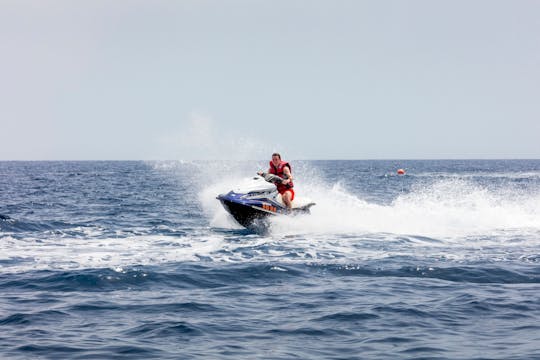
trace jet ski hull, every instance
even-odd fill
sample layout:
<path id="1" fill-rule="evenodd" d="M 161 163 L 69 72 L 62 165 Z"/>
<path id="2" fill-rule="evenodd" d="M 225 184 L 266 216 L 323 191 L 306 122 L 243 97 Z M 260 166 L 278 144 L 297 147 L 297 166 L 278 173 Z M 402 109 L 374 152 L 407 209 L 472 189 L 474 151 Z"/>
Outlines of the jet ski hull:
<path id="1" fill-rule="evenodd" d="M 239 224 L 247 228 L 251 227 L 260 219 L 265 219 L 272 214 L 259 210 L 247 205 L 242 204 L 232 201 L 224 199 L 219 199 L 224 207 L 233 217 Z"/>

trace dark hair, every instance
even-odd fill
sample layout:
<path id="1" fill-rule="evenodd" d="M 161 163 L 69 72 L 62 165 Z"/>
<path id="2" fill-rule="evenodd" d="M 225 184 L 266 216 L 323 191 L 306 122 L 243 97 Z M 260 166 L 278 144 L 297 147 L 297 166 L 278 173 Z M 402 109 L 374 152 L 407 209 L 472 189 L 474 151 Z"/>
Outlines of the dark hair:
<path id="1" fill-rule="evenodd" d="M 279 157 L 280 161 L 281 159 L 281 155 L 280 154 L 276 152 L 277 153 L 273 153 L 272 156 L 273 157 L 275 156 Z"/>

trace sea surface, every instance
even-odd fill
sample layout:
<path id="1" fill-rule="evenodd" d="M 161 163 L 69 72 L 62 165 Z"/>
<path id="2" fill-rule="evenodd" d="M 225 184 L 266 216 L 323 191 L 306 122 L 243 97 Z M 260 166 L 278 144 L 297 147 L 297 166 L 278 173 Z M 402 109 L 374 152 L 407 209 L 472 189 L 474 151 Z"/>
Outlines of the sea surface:
<path id="1" fill-rule="evenodd" d="M 256 171 L 267 167 L 267 160 L 256 161 L 68 162 L 0 162 L 0 359 L 485 359 L 540 359 L 540 160 L 348 161 L 292 161 L 296 195 L 316 201 L 311 215 L 274 218 L 266 233 L 253 233 L 236 225 L 214 197 L 249 181 Z M 402 167 L 407 175 L 395 174 Z"/>

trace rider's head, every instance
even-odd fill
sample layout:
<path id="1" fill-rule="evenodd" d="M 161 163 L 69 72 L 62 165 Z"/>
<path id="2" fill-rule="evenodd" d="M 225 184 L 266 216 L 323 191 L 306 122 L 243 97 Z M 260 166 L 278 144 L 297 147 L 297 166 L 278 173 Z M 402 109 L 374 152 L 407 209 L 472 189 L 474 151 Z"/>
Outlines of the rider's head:
<path id="1" fill-rule="evenodd" d="M 273 153 L 272 156 L 272 163 L 277 166 L 280 162 L 281 161 L 281 157 L 279 153 Z"/>

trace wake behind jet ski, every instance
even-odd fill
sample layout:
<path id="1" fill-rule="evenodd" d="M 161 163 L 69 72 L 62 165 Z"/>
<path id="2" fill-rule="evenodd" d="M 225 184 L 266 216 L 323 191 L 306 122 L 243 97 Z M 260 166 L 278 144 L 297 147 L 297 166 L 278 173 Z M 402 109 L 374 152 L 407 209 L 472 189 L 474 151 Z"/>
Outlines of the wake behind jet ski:
<path id="1" fill-rule="evenodd" d="M 253 178 L 249 184 L 243 188 L 232 190 L 225 194 L 221 194 L 216 197 L 224 207 L 234 218 L 239 224 L 247 228 L 257 228 L 264 224 L 264 220 L 271 216 L 287 216 L 299 214 L 309 214 L 311 206 L 316 204 L 305 198 L 297 197 L 292 203 L 292 208 L 288 209 L 283 202 L 274 184 L 282 182 L 283 178 L 273 174 L 264 173 L 260 173 L 260 175 Z"/>

